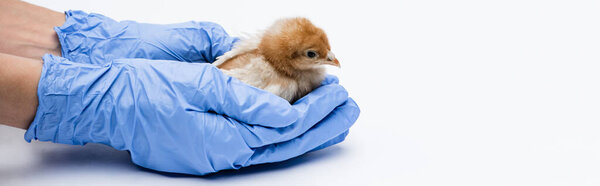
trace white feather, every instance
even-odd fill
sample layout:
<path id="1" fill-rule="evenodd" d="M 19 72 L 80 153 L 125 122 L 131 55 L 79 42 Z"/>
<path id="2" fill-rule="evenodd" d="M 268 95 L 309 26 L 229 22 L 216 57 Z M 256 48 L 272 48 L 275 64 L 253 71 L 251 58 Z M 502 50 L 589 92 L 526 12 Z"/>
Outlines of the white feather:
<path id="1" fill-rule="evenodd" d="M 213 66 L 218 66 L 222 64 L 226 61 L 240 54 L 242 54 L 253 50 L 258 48 L 258 46 L 260 43 L 261 34 L 258 34 L 252 35 L 249 34 L 245 36 L 242 36 L 239 42 L 237 42 L 231 50 L 216 58 L 217 60 L 211 64 L 215 65 Z"/>

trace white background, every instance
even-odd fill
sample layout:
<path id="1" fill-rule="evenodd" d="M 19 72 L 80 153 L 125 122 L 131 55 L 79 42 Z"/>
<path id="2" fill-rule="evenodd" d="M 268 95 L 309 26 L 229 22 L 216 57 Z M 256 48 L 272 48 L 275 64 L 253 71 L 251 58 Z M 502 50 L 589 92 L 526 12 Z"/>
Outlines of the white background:
<path id="1" fill-rule="evenodd" d="M 228 185 L 515 185 L 600 185 L 600 1 L 511 0 L 493 1 L 352 1 L 187 1 L 91 1 L 73 0 L 63 1 L 37 0 L 30 2 L 56 10 L 79 9 L 103 14 L 116 19 L 155 23 L 174 23 L 192 20 L 218 22 L 233 35 L 262 29 L 278 18 L 292 16 L 306 16 L 328 33 L 332 47 L 342 65 L 341 70 L 331 69 L 331 73 L 339 75 L 341 82 L 360 106 L 362 112 L 346 141 L 336 146 L 281 163 L 246 168 L 239 171 L 229 171 L 208 177 L 196 177 L 167 175 L 140 169 L 130 163 L 127 153 L 116 151 L 101 145 L 72 146 L 44 143 L 25 143 L 22 130 L 0 127 L 0 185 L 187 185 L 223 184 Z"/>

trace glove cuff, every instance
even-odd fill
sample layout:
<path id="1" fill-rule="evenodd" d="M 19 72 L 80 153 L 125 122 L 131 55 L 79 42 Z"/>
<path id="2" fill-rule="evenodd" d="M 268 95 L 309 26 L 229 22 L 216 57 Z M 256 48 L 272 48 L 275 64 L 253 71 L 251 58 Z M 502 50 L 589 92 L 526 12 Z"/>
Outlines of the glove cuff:
<path id="1" fill-rule="evenodd" d="M 61 56 L 72 61 L 89 64 L 93 64 L 97 62 L 103 62 L 107 59 L 93 59 L 84 51 L 91 51 L 93 46 L 99 42 L 99 39 L 105 40 L 111 37 L 111 33 L 108 33 L 101 29 L 97 29 L 96 27 L 108 27 L 115 28 L 126 27 L 126 25 L 121 25 L 116 21 L 100 14 L 91 13 L 89 14 L 79 10 L 69 10 L 65 12 L 65 21 L 63 25 L 59 27 L 54 27 L 54 29 L 57 34 L 61 48 Z"/>
<path id="2" fill-rule="evenodd" d="M 68 92 L 68 86 L 65 85 L 66 81 L 56 78 L 55 74 L 58 69 L 54 69 L 54 60 L 61 60 L 54 56 L 46 54 L 43 58 L 44 61 L 43 68 L 39 82 L 37 91 L 38 97 L 38 105 L 35 117 L 25 134 L 25 140 L 30 143 L 32 139 L 43 141 L 50 141 L 58 143 L 72 144 L 72 135 L 64 135 L 73 133 L 72 128 L 66 128 L 60 124 L 63 119 L 64 115 L 69 110 L 62 107 L 56 107 L 54 103 L 59 102 L 67 102 L 68 96 L 64 93 Z"/>
<path id="3" fill-rule="evenodd" d="M 78 85 L 71 85 L 76 83 L 81 84 L 81 81 L 76 81 L 73 79 L 86 79 L 76 70 L 79 68 L 103 68 L 99 66 L 84 64 L 77 64 L 75 67 L 71 62 L 64 58 L 47 54 L 42 57 L 44 62 L 42 71 L 37 90 L 38 100 L 38 107 L 33 121 L 26 132 L 24 137 L 27 142 L 31 142 L 32 139 L 43 141 L 51 141 L 57 143 L 79 145 L 83 145 L 88 142 L 95 142 L 110 145 L 109 140 L 106 135 L 96 134 L 99 130 L 93 127 L 104 127 L 94 125 L 92 121 L 102 120 L 104 118 L 83 118 L 79 115 L 87 110 L 93 110 L 93 105 L 102 104 L 84 95 L 94 95 L 93 90 L 83 88 L 94 87 L 94 84 Z M 93 73 L 102 73 L 101 70 L 94 70 Z"/>

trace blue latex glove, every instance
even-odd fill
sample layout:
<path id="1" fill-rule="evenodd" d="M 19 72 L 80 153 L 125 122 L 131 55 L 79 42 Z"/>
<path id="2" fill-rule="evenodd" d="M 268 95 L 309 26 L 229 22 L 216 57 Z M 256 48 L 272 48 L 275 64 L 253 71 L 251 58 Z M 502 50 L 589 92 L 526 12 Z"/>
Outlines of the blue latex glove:
<path id="1" fill-rule="evenodd" d="M 213 62 L 216 57 L 220 56 L 231 49 L 233 45 L 238 39 L 234 37 L 230 37 L 220 25 L 209 22 L 189 22 L 163 25 L 155 24 L 138 23 L 133 21 L 123 21 L 119 22 L 99 14 L 92 13 L 88 14 L 82 11 L 70 11 L 65 12 L 66 18 L 64 25 L 55 28 L 62 48 L 62 56 L 74 62 L 93 64 L 101 64 L 119 58 L 136 58 L 170 60 L 190 62 Z"/>
<path id="2" fill-rule="evenodd" d="M 137 59 L 121 59 L 112 63 L 113 59 L 128 58 L 162 59 L 192 62 L 210 62 L 230 49 L 237 38 L 230 37 L 218 24 L 203 22 L 191 22 L 167 25 L 144 24 L 131 21 L 118 22 L 98 14 L 89 14 L 79 11 L 67 11 L 65 25 L 55 28 L 62 47 L 62 55 L 71 61 L 51 56 L 43 57 L 46 63 L 39 90 L 40 105 L 36 118 L 26 134 L 26 140 L 37 139 L 69 144 L 103 143 L 121 150 L 130 150 L 134 163 L 152 169 L 177 173 L 203 174 L 225 169 L 237 168 L 254 164 L 279 161 L 300 155 L 311 149 L 318 150 L 343 141 L 348 132 L 347 128 L 355 121 L 359 111 L 355 103 L 337 83 L 337 78 L 330 76 L 323 82 L 323 86 L 291 106 L 278 97 L 246 85 L 223 75 L 212 66 Z"/>
<path id="3" fill-rule="evenodd" d="M 202 175 L 225 169 L 233 169 L 256 164 L 281 161 L 298 156 L 311 150 L 320 149 L 343 141 L 350 127 L 359 116 L 359 108 L 333 76 L 329 76 L 320 87 L 298 101 L 292 106 L 284 100 L 270 93 L 254 88 L 223 74 L 212 65 L 204 63 L 185 63 L 157 60 L 133 59 L 119 59 L 103 65 L 76 63 L 60 57 L 46 55 L 38 88 L 39 106 L 34 120 L 24 136 L 27 141 L 34 139 L 69 144 L 99 143 L 108 145 L 120 150 L 130 150 L 133 163 L 148 168 L 161 171 Z M 262 124 L 251 125 L 246 123 Z"/>

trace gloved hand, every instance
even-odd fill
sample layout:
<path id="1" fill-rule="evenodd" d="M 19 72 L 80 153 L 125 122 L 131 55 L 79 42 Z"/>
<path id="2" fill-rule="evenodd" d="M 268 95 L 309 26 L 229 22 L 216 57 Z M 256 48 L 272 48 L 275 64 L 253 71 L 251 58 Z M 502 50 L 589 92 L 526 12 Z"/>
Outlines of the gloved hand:
<path id="1" fill-rule="evenodd" d="M 138 23 L 133 21 L 123 21 L 119 22 L 99 14 L 92 13 L 88 14 L 82 11 L 70 11 L 65 12 L 66 18 L 65 23 L 60 27 L 55 27 L 61 46 L 62 57 L 66 58 L 74 62 L 93 64 L 99 64 L 108 62 L 114 59 L 125 58 L 136 58 L 170 60 L 190 62 L 207 62 L 212 63 L 215 59 L 231 49 L 233 45 L 238 39 L 234 37 L 230 37 L 220 25 L 209 22 L 189 22 L 163 25 L 155 24 Z"/>
<path id="2" fill-rule="evenodd" d="M 255 164 L 281 161 L 300 155 L 309 151 L 326 147 L 341 142 L 358 116 L 359 108 L 333 76 L 329 76 L 321 86 L 291 106 L 288 102 L 267 92 L 254 88 L 223 74 L 212 65 L 204 63 L 185 63 L 157 60 L 133 59 L 119 59 L 103 65 L 76 63 L 60 57 L 47 55 L 43 57 L 44 65 L 38 88 L 39 105 L 35 118 L 25 136 L 27 142 L 33 139 L 69 144 L 102 143 L 120 150 L 130 150 L 133 163 L 144 167 L 161 171 L 203 175 L 225 169 L 234 169 Z"/>
<path id="3" fill-rule="evenodd" d="M 196 174 L 204 174 L 224 169 L 238 168 L 254 164 L 280 161 L 342 142 L 359 113 L 358 107 L 338 83 L 335 77 L 330 76 L 323 82 L 323 86 L 291 106 L 280 98 L 225 76 L 209 65 L 127 59 L 117 60 L 113 63 L 114 59 L 129 58 L 161 59 L 191 62 L 211 62 L 230 49 L 237 38 L 230 37 L 218 24 L 203 22 L 190 22 L 166 25 L 147 24 L 130 21 L 118 22 L 98 14 L 89 14 L 79 11 L 67 11 L 65 25 L 55 28 L 62 47 L 62 56 L 70 60 L 46 55 L 44 72 L 39 89 L 40 106 L 35 119 L 26 135 L 27 140 L 35 139 L 70 144 L 103 143 L 121 150 L 130 150 L 134 163 L 144 167 L 163 171 Z"/>

